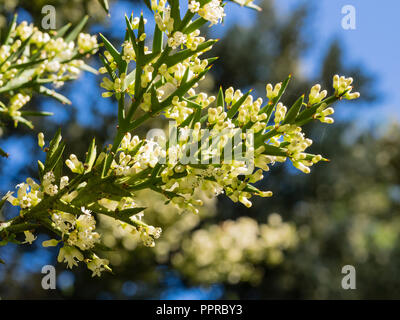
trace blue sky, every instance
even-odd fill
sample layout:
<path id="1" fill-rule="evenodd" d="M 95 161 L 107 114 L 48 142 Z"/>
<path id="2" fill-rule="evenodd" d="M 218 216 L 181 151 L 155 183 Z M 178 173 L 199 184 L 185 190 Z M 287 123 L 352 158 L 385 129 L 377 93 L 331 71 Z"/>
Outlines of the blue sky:
<path id="1" fill-rule="evenodd" d="M 278 15 L 283 19 L 294 9 L 305 2 L 311 3 L 313 10 L 308 28 L 313 44 L 303 58 L 302 69 L 303 73 L 312 77 L 316 74 L 328 47 L 333 39 L 338 39 L 344 47 L 345 63 L 349 65 L 360 65 L 376 77 L 376 87 L 373 89 L 381 94 L 380 98 L 374 104 L 374 108 L 363 108 L 364 115 L 363 120 L 367 122 L 371 121 L 377 124 L 395 119 L 400 120 L 400 86 L 397 81 L 400 73 L 400 64 L 397 60 L 400 56 L 400 37 L 396 34 L 400 29 L 400 0 L 386 0 L 379 2 L 369 0 L 274 0 Z M 215 36 L 222 35 L 232 23 L 239 22 L 243 25 L 250 25 L 256 16 L 254 11 L 244 9 L 229 3 L 226 7 L 227 14 L 224 25 L 216 27 Z M 342 20 L 344 16 L 341 9 L 347 5 L 352 5 L 356 11 L 356 30 L 346 30 L 342 28 Z M 256 0 L 255 3 L 261 3 Z"/>
<path id="2" fill-rule="evenodd" d="M 313 74 L 321 58 L 325 54 L 327 45 L 335 36 L 344 44 L 346 61 L 363 65 L 378 78 L 377 89 L 382 95 L 382 100 L 375 101 L 376 107 L 369 112 L 368 118 L 381 119 L 391 119 L 395 117 L 400 120 L 400 86 L 398 80 L 400 72 L 400 64 L 398 60 L 400 56 L 400 38 L 397 33 L 400 29 L 400 1 L 396 0 L 373 1 L 359 0 L 311 0 L 315 9 L 311 22 L 311 27 L 315 41 L 313 47 L 304 58 L 304 71 Z M 341 12 L 344 5 L 353 5 L 356 10 L 356 30 L 344 30 L 341 25 L 341 21 L 344 16 Z M 276 0 L 275 3 L 280 14 L 284 15 L 289 12 L 302 1 L 286 0 Z"/>

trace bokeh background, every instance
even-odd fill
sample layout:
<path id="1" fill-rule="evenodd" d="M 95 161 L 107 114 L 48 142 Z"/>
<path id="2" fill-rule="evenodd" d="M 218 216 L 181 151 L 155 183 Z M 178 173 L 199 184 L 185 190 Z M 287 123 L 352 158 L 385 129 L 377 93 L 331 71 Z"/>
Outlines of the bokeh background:
<path id="1" fill-rule="evenodd" d="M 41 242 L 49 237 L 43 235 L 31 246 L 8 245 L 0 248 L 0 257 L 7 263 L 0 266 L 0 298 L 5 299 L 88 299 L 274 299 L 278 298 L 311 299 L 400 298 L 400 136 L 399 39 L 396 33 L 400 26 L 398 1 L 328 0 L 255 0 L 263 9 L 260 13 L 231 3 L 226 6 L 227 16 L 223 24 L 202 31 L 221 39 L 214 48 L 213 55 L 219 56 L 208 79 L 202 83 L 202 89 L 216 94 L 219 85 L 244 89 L 255 88 L 255 95 L 265 96 L 265 83 L 282 81 L 291 72 L 294 77 L 284 98 L 284 103 L 289 104 L 316 82 L 330 89 L 332 76 L 337 73 L 353 77 L 362 97 L 357 101 L 339 103 L 336 107 L 335 124 L 329 126 L 313 123 L 305 129 L 313 140 L 312 152 L 324 154 L 331 162 L 314 166 L 309 176 L 297 171 L 289 164 L 275 165 L 259 186 L 275 193 L 273 198 L 255 200 L 252 208 L 248 209 L 222 196 L 214 201 L 208 200 L 198 216 L 188 213 L 178 215 L 172 207 L 164 206 L 164 200 L 147 191 L 137 195 L 148 207 L 144 219 L 163 227 L 163 235 L 154 249 L 143 248 L 136 239 L 105 218 L 98 224 L 104 234 L 104 243 L 115 250 L 103 254 L 111 261 L 115 275 L 105 274 L 101 279 L 92 279 L 84 266 L 71 271 L 56 263 L 57 249 L 41 248 Z M 32 99 L 29 107 L 54 112 L 54 116 L 35 122 L 34 132 L 20 126 L 16 129 L 7 126 L 1 133 L 0 146 L 12 155 L 7 159 L 0 159 L 0 195 L 13 188 L 28 176 L 35 176 L 36 160 L 44 157 L 36 143 L 36 133 L 46 131 L 48 138 L 60 125 L 67 144 L 67 153 L 83 155 L 93 136 L 100 144 L 109 143 L 115 131 L 116 105 L 113 100 L 101 98 L 100 77 L 85 73 L 76 81 L 65 86 L 62 92 L 74 102 L 70 107 L 46 98 Z M 111 0 L 111 18 L 107 17 L 96 0 L 0 0 L 0 28 L 4 27 L 16 11 L 19 15 L 19 21 L 26 20 L 40 24 L 42 5 L 51 4 L 57 8 L 57 28 L 70 21 L 77 22 L 85 13 L 91 16 L 86 30 L 92 33 L 103 32 L 116 45 L 122 43 L 124 32 L 123 13 L 149 13 L 141 1 Z M 41 267 L 47 264 L 57 264 L 57 290 L 44 291 L 41 286 Z M 344 265 L 354 265 L 357 273 L 357 290 L 343 290 L 341 269 Z M 342 29 L 342 7 L 350 4 L 356 8 L 356 30 Z M 17 214 L 10 205 L 0 214 L 8 219 Z M 98 68 L 101 63 L 94 57 L 88 64 Z M 156 120 L 148 126 L 163 127 L 163 120 Z"/>

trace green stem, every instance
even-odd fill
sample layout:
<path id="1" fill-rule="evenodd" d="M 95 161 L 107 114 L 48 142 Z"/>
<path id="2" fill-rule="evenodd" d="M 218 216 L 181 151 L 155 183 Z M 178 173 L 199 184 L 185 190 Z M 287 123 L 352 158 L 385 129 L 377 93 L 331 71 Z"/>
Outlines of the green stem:
<path id="1" fill-rule="evenodd" d="M 29 230 L 33 229 L 40 226 L 40 224 L 34 223 L 25 222 L 22 218 L 18 216 L 18 217 L 12 219 L 7 222 L 4 222 L 0 224 L 0 234 L 9 232 L 14 233 L 18 233 Z"/>

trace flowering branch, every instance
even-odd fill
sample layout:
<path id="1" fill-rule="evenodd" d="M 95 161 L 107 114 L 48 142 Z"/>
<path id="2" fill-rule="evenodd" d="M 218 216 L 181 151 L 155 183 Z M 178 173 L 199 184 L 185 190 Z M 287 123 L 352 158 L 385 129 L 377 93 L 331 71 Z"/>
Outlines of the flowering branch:
<path id="1" fill-rule="evenodd" d="M 53 114 L 46 112 L 21 110 L 30 100 L 34 92 L 49 96 L 65 104 L 71 104 L 69 99 L 54 90 L 47 87 L 46 83 L 51 83 L 57 88 L 61 87 L 65 82 L 76 79 L 83 69 L 97 74 L 97 71 L 87 65 L 81 59 L 95 53 L 98 49 L 96 37 L 81 32 L 87 21 L 88 17 L 84 18 L 77 26 L 68 33 L 71 25 L 67 25 L 54 32 L 48 33 L 40 31 L 35 27 L 25 21 L 17 25 L 17 15 L 15 15 L 4 38 L 0 43 L 0 119 L 13 121 L 15 126 L 20 122 L 32 129 L 32 123 L 25 117 L 36 116 L 48 116 Z M 1 156 L 8 156 L 3 150 Z"/>
<path id="2" fill-rule="evenodd" d="M 234 201 L 251 207 L 251 196 L 271 197 L 273 192 L 259 190 L 253 184 L 263 179 L 263 173 L 277 162 L 291 161 L 295 168 L 309 174 L 311 165 L 328 159 L 305 151 L 313 143 L 302 131 L 302 126 L 314 120 L 332 124 L 333 103 L 342 99 L 354 99 L 359 97 L 359 93 L 351 93 L 353 79 L 335 76 L 333 80 L 334 93 L 330 96 L 318 85 L 312 87 L 307 98 L 303 94 L 289 109 L 280 101 L 290 81 L 291 75 L 282 83 L 266 86 L 266 104 L 261 97 L 254 99 L 250 91 L 245 94 L 232 88 L 220 89 L 217 98 L 197 91 L 198 84 L 207 74 L 215 58 L 202 59 L 202 54 L 212 48 L 216 40 L 207 40 L 201 36 L 199 28 L 208 22 L 211 26 L 221 22 L 225 15 L 223 4 L 218 0 L 191 1 L 187 12 L 181 18 L 178 0 L 153 0 L 148 4 L 154 14 L 155 26 L 151 49 L 147 46 L 146 21 L 142 13 L 139 17 L 125 17 L 126 35 L 120 52 L 101 34 L 105 49 L 101 58 L 104 65 L 99 71 L 106 76 L 100 86 L 106 90 L 102 95 L 106 98 L 114 96 L 118 103 L 118 128 L 113 144 L 99 152 L 94 139 L 82 161 L 73 154 L 64 162 L 74 175 L 63 175 L 63 154 L 65 146 L 59 131 L 46 148 L 46 161 L 38 166 L 39 184 L 30 178 L 18 186 L 17 198 L 10 191 L 3 199 L 21 208 L 19 218 L 2 224 L 0 235 L 4 241 L 15 239 L 9 235 L 24 231 L 27 242 L 32 242 L 35 236 L 28 230 L 39 224 L 54 233 L 57 238 L 44 242 L 44 247 L 63 243 L 58 260 L 67 262 L 69 268 L 83 260 L 94 275 L 100 275 L 101 271 L 109 270 L 108 261 L 97 256 L 95 251 L 101 247 L 100 236 L 96 231 L 96 216 L 107 215 L 121 222 L 122 227 L 129 224 L 134 232 L 138 232 L 144 245 L 153 247 L 162 229 L 146 224 L 142 218 L 144 208 L 134 193 L 147 188 L 161 194 L 179 210 L 189 210 L 196 214 L 202 202 L 196 195 L 196 190 L 202 190 L 211 198 L 223 192 Z M 160 115 L 173 121 L 167 138 L 160 129 L 157 135 L 143 139 L 130 133 L 152 117 Z M 38 136 L 40 148 L 45 147 L 44 134 Z"/>

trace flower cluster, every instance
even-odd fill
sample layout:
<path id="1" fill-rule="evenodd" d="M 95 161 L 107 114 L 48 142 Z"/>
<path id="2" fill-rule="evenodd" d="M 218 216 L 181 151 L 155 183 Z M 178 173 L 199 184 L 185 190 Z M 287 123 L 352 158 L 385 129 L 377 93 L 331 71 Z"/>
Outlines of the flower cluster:
<path id="1" fill-rule="evenodd" d="M 174 195 L 169 199 L 179 207 L 197 213 L 197 207 L 203 203 L 193 196 L 196 190 L 205 190 L 212 197 L 225 192 L 234 202 L 238 201 L 249 207 L 251 206 L 250 199 L 254 194 L 265 197 L 273 196 L 271 191 L 250 192 L 250 184 L 263 179 L 262 171 L 268 171 L 270 166 L 289 158 L 295 167 L 305 173 L 309 173 L 311 166 L 325 159 L 320 155 L 309 155 L 305 150 L 312 145 L 312 140 L 306 137 L 301 127 L 295 123 L 287 123 L 288 108 L 280 102 L 274 107 L 274 125 L 270 127 L 268 121 L 269 117 L 263 106 L 263 98 L 254 99 L 250 94 L 244 95 L 241 91 L 228 88 L 225 92 L 226 111 L 222 106 L 208 108 L 204 130 L 201 122 L 193 122 L 192 127 L 180 125 L 194 114 L 193 103 L 202 109 L 206 108 L 217 99 L 213 96 L 209 97 L 204 93 L 199 93 L 193 100 L 182 99 L 175 95 L 170 104 L 164 111 L 165 116 L 177 121 L 170 130 L 178 133 L 177 141 L 161 139 L 162 143 L 145 139 L 141 141 L 138 136 L 132 138 L 130 134 L 126 134 L 121 143 L 119 156 L 113 161 L 111 168 L 117 176 L 134 176 L 144 171 L 154 168 L 159 163 L 163 163 L 160 170 L 161 183 L 160 188 L 163 192 Z M 307 108 L 320 104 L 313 117 L 328 123 L 332 123 L 326 116 L 333 113 L 331 107 L 327 108 L 327 103 L 323 102 L 327 95 L 327 91 L 320 92 L 320 85 L 315 85 L 311 90 L 309 101 Z M 234 147 L 247 149 L 244 157 L 218 162 L 216 167 L 212 161 L 216 159 L 220 160 L 223 151 L 230 139 L 236 136 L 240 131 L 239 139 Z M 269 140 L 267 145 L 263 144 L 257 148 L 249 142 L 251 135 L 265 132 L 275 130 L 275 134 Z M 267 108 L 277 98 L 282 88 L 282 82 L 273 86 L 269 83 L 266 87 L 268 101 Z M 280 154 L 267 154 L 272 145 Z M 236 107 L 237 118 L 227 115 Z M 184 162 L 189 152 L 192 157 L 190 163 Z M 173 83 L 174 79 L 164 74 L 166 80 Z M 251 156 L 255 159 L 250 163 L 244 160 Z M 239 130 L 248 127 L 250 134 Z M 196 164 L 202 163 L 201 167 L 193 166 L 193 159 Z M 149 97 L 149 109 L 151 104 Z M 244 175 L 245 179 L 240 178 Z"/>
<path id="2" fill-rule="evenodd" d="M 82 250 L 87 250 L 93 248 L 96 242 L 98 242 L 100 235 L 94 231 L 96 222 L 90 211 L 82 207 L 81 209 L 83 214 L 82 214 L 77 218 L 73 215 L 69 213 L 57 211 L 53 213 L 52 217 L 55 227 L 63 232 L 68 234 L 68 238 L 67 243 L 71 246 L 75 246 Z"/>
<path id="3" fill-rule="evenodd" d="M 268 218 L 268 224 L 259 224 L 253 219 L 249 217 L 242 217 L 235 221 L 228 220 L 219 225 L 212 225 L 205 229 L 198 230 L 184 240 L 182 244 L 182 251 L 172 256 L 172 263 L 178 270 L 195 282 L 207 283 L 226 282 L 233 284 L 240 282 L 258 283 L 263 277 L 263 265 L 277 265 L 283 262 L 285 251 L 292 249 L 296 246 L 298 237 L 295 227 L 291 224 L 282 221 L 278 214 L 271 214 Z"/>
<path id="4" fill-rule="evenodd" d="M 5 225 L 0 225 L 0 237 L 8 237 L 7 229 L 25 231 L 25 243 L 30 243 L 36 238 L 31 231 L 39 224 L 61 238 L 46 241 L 43 246 L 53 246 L 63 242 L 57 261 L 65 261 L 70 268 L 80 261 L 84 261 L 95 276 L 108 269 L 108 260 L 99 258 L 96 251 L 103 247 L 96 226 L 97 216 L 106 216 L 117 221 L 119 229 L 137 237 L 145 246 L 152 247 L 161 234 L 161 228 L 147 224 L 142 217 L 145 207 L 141 207 L 138 191 L 149 190 L 163 196 L 169 206 L 197 214 L 204 203 L 203 194 L 213 199 L 222 192 L 232 200 L 250 208 L 252 196 L 271 197 L 273 192 L 260 190 L 254 186 L 275 163 L 288 160 L 298 169 L 308 174 L 312 165 L 327 160 L 320 155 L 306 153 L 312 142 L 302 130 L 302 126 L 315 119 L 332 124 L 333 103 L 341 99 L 356 99 L 360 93 L 351 93 L 352 78 L 333 77 L 334 94 L 330 96 L 319 84 L 312 87 L 306 104 L 302 95 L 292 106 L 285 106 L 281 100 L 291 78 L 275 85 L 266 84 L 266 101 L 232 88 L 220 89 L 217 96 L 209 95 L 199 89 L 199 82 L 204 79 L 214 58 L 201 59 L 201 55 L 212 48 L 215 40 L 204 40 L 198 29 L 208 21 L 213 25 L 222 21 L 225 15 L 222 1 L 216 0 L 199 2 L 190 0 L 188 12 L 181 19 L 178 1 L 152 0 L 150 4 L 156 22 L 152 49 L 146 46 L 145 17 L 125 17 L 126 27 L 125 41 L 120 52 L 101 34 L 105 49 L 100 73 L 107 74 L 100 86 L 107 90 L 102 97 L 115 97 L 118 102 L 118 129 L 114 142 L 99 153 L 93 139 L 84 159 L 73 154 L 64 162 L 71 172 L 63 176 L 63 155 L 65 146 L 59 130 L 46 148 L 43 134 L 38 135 L 38 144 L 46 153 L 46 162 L 38 162 L 39 184 L 30 178 L 18 186 L 17 197 L 7 194 L 5 199 L 21 208 L 19 216 Z M 278 264 L 282 257 L 282 250 L 291 247 L 294 241 L 287 243 L 285 239 L 294 240 L 292 228 L 274 214 L 267 225 L 257 225 L 252 219 L 244 218 L 226 222 L 223 226 L 197 232 L 184 247 L 199 256 L 190 259 L 204 268 L 201 278 L 216 282 L 222 274 L 231 284 L 241 280 L 257 281 L 251 276 L 258 272 L 243 258 L 249 256 L 257 263 L 266 259 Z M 78 72 L 80 62 L 76 57 L 97 48 L 95 37 L 75 32 L 78 44 L 42 33 L 25 23 L 17 27 L 14 32 L 17 38 L 9 47 L 0 49 L 0 57 L 4 62 L 0 68 L 4 67 L 15 50 L 19 50 L 24 42 L 39 41 L 44 49 L 43 60 L 31 69 L 36 76 L 48 76 L 50 81 L 57 83 Z M 160 114 L 171 121 L 167 138 L 161 129 L 158 134 L 142 138 L 131 133 L 150 118 Z M 30 96 L 28 91 L 12 100 L 14 115 Z M 9 64 L 1 75 L 7 81 L 14 72 Z M 174 260 L 178 267 L 190 262 L 177 254 Z M 167 45 L 162 45 L 165 34 L 168 38 Z M 251 0 L 241 3 L 251 7 Z M 135 62 L 134 71 L 129 64 Z M 225 255 L 226 259 L 214 259 Z"/>
<path id="5" fill-rule="evenodd" d="M 144 214 L 140 212 L 129 217 L 131 223 L 121 222 L 121 220 L 118 224 L 121 228 L 130 234 L 134 235 L 138 235 L 140 240 L 145 246 L 150 247 L 155 247 L 155 240 L 161 236 L 162 229 L 159 227 L 154 227 L 154 226 L 145 224 L 142 220 Z M 105 198 L 100 199 L 97 203 L 108 210 L 113 211 L 132 209 L 137 207 L 136 202 L 131 198 L 124 197 L 119 201 L 115 201 Z"/>
<path id="6" fill-rule="evenodd" d="M 18 26 L 14 20 L 5 43 L 0 43 L 0 94 L 5 94 L 0 99 L 0 112 L 10 117 L 16 123 L 21 122 L 31 127 L 31 123 L 23 118 L 22 107 L 28 103 L 34 91 L 53 97 L 64 103 L 70 103 L 67 98 L 44 86 L 45 83 L 52 83 L 55 88 L 62 86 L 64 82 L 76 79 L 83 69 L 92 70 L 83 62 L 82 57 L 95 53 L 98 48 L 96 36 L 77 32 L 77 42 L 74 37 L 62 38 L 63 34 L 42 32 L 36 27 L 23 20 Z M 74 30 L 79 32 L 79 28 Z"/>
<path id="7" fill-rule="evenodd" d="M 197 12 L 203 18 L 211 22 L 211 25 L 220 23 L 225 15 L 223 7 L 221 5 L 221 1 L 219 0 L 212 0 L 208 2 L 204 5 L 205 6 L 200 7 Z"/>
<path id="8" fill-rule="evenodd" d="M 77 217 L 72 214 L 60 211 L 53 212 L 52 217 L 53 224 L 56 229 L 62 232 L 62 237 L 67 234 L 67 239 L 64 245 L 59 251 L 58 260 L 60 262 L 66 262 L 68 268 L 72 268 L 73 266 L 77 266 L 79 261 L 85 261 L 88 268 L 93 272 L 92 276 L 100 276 L 102 271 L 106 270 L 109 271 L 111 270 L 108 265 L 109 263 L 107 259 L 100 259 L 97 255 L 93 253 L 91 258 L 84 259 L 84 256 L 80 250 L 85 251 L 92 249 L 99 241 L 100 235 L 94 231 L 96 222 L 90 211 L 83 207 L 81 208 L 82 214 Z M 59 241 L 53 239 L 44 242 L 43 245 L 47 247 L 57 245 Z"/>
<path id="9" fill-rule="evenodd" d="M 174 49 L 184 45 L 189 49 L 196 50 L 199 44 L 204 43 L 205 38 L 200 36 L 200 31 L 197 29 L 191 32 L 185 32 L 174 30 L 174 19 L 171 13 L 171 6 L 166 4 L 167 3 L 163 0 L 158 1 L 154 0 L 152 2 L 152 8 L 155 12 L 154 16 L 156 24 L 161 31 L 166 33 L 168 37 L 168 46 Z M 205 19 L 211 22 L 211 24 L 215 24 L 221 21 L 224 15 L 224 11 L 219 0 L 213 0 L 202 7 L 198 1 L 191 1 L 189 4 L 189 9 L 193 14 L 197 13 Z"/>
<path id="10" fill-rule="evenodd" d="M 10 191 L 7 195 L 7 199 L 11 204 L 15 206 L 19 206 L 22 210 L 21 209 L 21 214 L 23 214 L 23 209 L 28 209 L 35 206 L 43 199 L 44 193 L 41 189 L 39 185 L 31 178 L 27 178 L 26 183 L 21 183 L 16 186 L 17 190 L 17 197 L 14 197 Z"/>
<path id="11" fill-rule="evenodd" d="M 335 75 L 333 79 L 333 86 L 335 90 L 335 93 L 340 96 L 344 94 L 344 98 L 349 100 L 356 99 L 360 97 L 360 93 L 357 92 L 351 93 L 352 88 L 351 84 L 353 83 L 353 78 L 346 78 L 343 76 Z"/>

